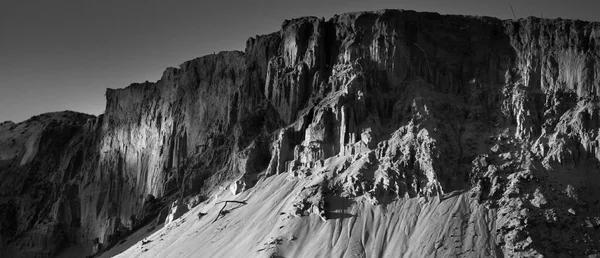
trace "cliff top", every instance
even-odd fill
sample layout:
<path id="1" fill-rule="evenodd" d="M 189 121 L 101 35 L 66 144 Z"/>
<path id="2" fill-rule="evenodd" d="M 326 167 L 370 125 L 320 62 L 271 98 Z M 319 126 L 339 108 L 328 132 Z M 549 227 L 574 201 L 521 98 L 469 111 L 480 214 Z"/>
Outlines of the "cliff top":
<path id="1" fill-rule="evenodd" d="M 66 119 L 70 120 L 72 119 L 85 117 L 90 118 L 95 118 L 96 116 L 75 111 L 67 110 L 63 111 L 58 111 L 45 113 L 33 116 L 26 120 L 16 123 L 13 121 L 6 121 L 0 122 L 0 127 L 4 128 L 17 125 L 26 124 L 37 121 L 42 123 L 54 120 L 61 120 L 61 121 Z"/>

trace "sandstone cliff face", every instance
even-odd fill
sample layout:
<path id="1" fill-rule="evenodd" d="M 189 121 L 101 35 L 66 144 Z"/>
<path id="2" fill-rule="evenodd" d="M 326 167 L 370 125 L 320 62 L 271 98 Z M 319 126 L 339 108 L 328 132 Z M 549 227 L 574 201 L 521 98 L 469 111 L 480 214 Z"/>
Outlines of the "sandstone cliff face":
<path id="1" fill-rule="evenodd" d="M 279 108 L 283 120 L 289 122 L 288 110 L 304 107 L 298 114 L 298 121 L 280 132 L 268 173 L 287 172 L 306 175 L 327 164 L 332 156 L 347 157 L 346 166 L 333 170 L 334 190 L 351 197 L 364 196 L 374 204 L 384 203 L 391 198 L 410 198 L 418 195 L 437 196 L 454 190 L 471 189 L 478 202 L 501 211 L 495 225 L 497 244 L 505 255 L 529 255 L 559 253 L 565 251 L 547 235 L 559 235 L 577 244 L 562 245 L 570 253 L 596 252 L 597 236 L 591 236 L 592 228 L 581 230 L 582 225 L 592 225 L 598 214 L 598 122 L 598 50 L 595 43 L 599 36 L 598 24 L 574 21 L 529 19 L 514 21 L 405 12 L 386 11 L 375 13 L 356 13 L 340 15 L 326 22 L 311 17 L 284 23 L 281 33 L 282 43 L 279 57 L 271 60 L 265 94 Z M 322 201 L 311 205 L 326 210 Z M 555 201 L 547 202 L 548 194 Z M 320 48 L 325 41 L 328 48 Z"/>
<path id="2" fill-rule="evenodd" d="M 431 13 L 388 10 L 338 15 L 329 20 L 308 17 L 285 21 L 280 32 L 248 39 L 246 52 L 226 52 L 199 58 L 166 70 L 159 82 L 134 84 L 124 89 L 107 91 L 107 109 L 102 118 L 82 120 L 75 131 L 51 132 L 69 139 L 66 150 L 52 152 L 36 136 L 27 134 L 12 143 L 4 129 L 15 125 L 3 124 L 2 141 L 0 172 L 15 178 L 31 170 L 27 164 L 39 160 L 59 160 L 77 164 L 67 168 L 46 166 L 51 175 L 71 171 L 73 194 L 51 200 L 59 210 L 73 209 L 68 220 L 52 217 L 49 223 L 67 234 L 70 243 L 93 240 L 107 244 L 121 231 L 133 228 L 143 219 L 148 196 L 182 198 L 197 195 L 208 198 L 221 186 L 235 185 L 235 194 L 251 187 L 258 178 L 287 173 L 291 178 L 312 182 L 295 193 L 289 213 L 298 216 L 313 214 L 324 220 L 339 219 L 331 214 L 339 199 L 393 207 L 407 200 L 424 200 L 414 203 L 427 210 L 433 198 L 442 203 L 456 193 L 461 195 L 460 203 L 474 213 L 471 222 L 482 226 L 462 236 L 469 239 L 483 233 L 492 240 L 442 251 L 438 243 L 451 236 L 450 229 L 440 229 L 439 242 L 424 243 L 425 256 L 440 252 L 451 257 L 477 248 L 480 255 L 505 256 L 528 256 L 561 254 L 577 256 L 599 253 L 600 180 L 600 113 L 598 99 L 600 84 L 600 24 L 587 22 L 530 18 L 510 22 L 486 17 L 447 16 Z M 38 217 L 45 212 L 21 201 L 33 191 L 2 191 L 5 200 L 2 220 L 5 224 L 21 209 Z M 30 226 L 34 222 L 18 221 L 19 228 L 2 225 L 2 240 L 25 241 L 27 233 L 45 237 L 54 233 Z M 51 189 L 68 189 L 66 181 L 55 181 Z M 363 255 L 378 256 L 364 248 Z M 426 232 L 439 229 L 422 225 Z M 61 244 L 49 243 L 56 251 Z M 415 256 L 415 250 L 401 249 Z M 40 240 L 30 241 L 38 247 Z"/>
<path id="3" fill-rule="evenodd" d="M 84 162 L 90 151 L 86 147 L 89 135 L 93 133 L 93 129 L 97 119 L 92 116 L 71 112 L 42 114 L 19 124 L 8 122 L 0 124 L 0 206 L 0 232 L 2 236 L 1 255 L 8 257 L 18 257 L 17 254 L 28 257 L 52 256 L 63 246 L 75 243 L 81 236 L 80 230 L 81 217 L 80 213 L 81 205 L 80 201 L 79 182 Z"/>
<path id="4" fill-rule="evenodd" d="M 165 71 L 161 80 L 155 83 L 134 84 L 125 89 L 106 91 L 107 106 L 101 130 L 97 166 L 86 172 L 82 180 L 82 211 L 85 234 L 97 237 L 105 242 L 107 237 L 119 227 L 132 227 L 132 219 L 142 211 L 143 201 L 147 195 L 160 196 L 176 192 L 186 193 L 197 192 L 216 171 L 227 168 L 227 159 L 234 149 L 227 134 L 232 133 L 236 120 L 240 86 L 244 80 L 244 60 L 242 52 L 228 52 L 201 58 L 184 63 L 179 69 L 170 68 Z"/>

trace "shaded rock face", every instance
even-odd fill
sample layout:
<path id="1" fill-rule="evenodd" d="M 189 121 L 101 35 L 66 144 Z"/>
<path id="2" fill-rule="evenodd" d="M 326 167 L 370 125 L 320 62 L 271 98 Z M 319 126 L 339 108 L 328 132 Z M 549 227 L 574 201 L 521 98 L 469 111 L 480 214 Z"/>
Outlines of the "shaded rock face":
<path id="1" fill-rule="evenodd" d="M 53 256 L 61 246 L 77 243 L 80 238 L 81 210 L 79 183 L 86 158 L 91 154 L 86 145 L 98 120 L 92 116 L 71 112 L 53 113 L 36 116 L 22 123 L 1 123 L 0 128 L 0 197 L 0 234 L 3 240 L 1 247 L 3 257 L 24 256 L 38 257 Z"/>
<path id="2" fill-rule="evenodd" d="M 315 188 L 301 189 L 291 215 L 315 214 L 325 220 L 336 199 L 365 199 L 372 205 L 385 205 L 398 199 L 441 198 L 454 191 L 469 191 L 472 205 L 494 210 L 489 232 L 495 240 L 495 256 L 528 256 L 558 254 L 581 256 L 600 252 L 597 222 L 600 215 L 599 182 L 600 111 L 598 97 L 600 86 L 600 27 L 598 23 L 530 18 L 516 21 L 391 10 L 338 15 L 329 20 L 310 17 L 285 21 L 280 32 L 249 39 L 245 52 L 224 52 L 186 62 L 178 69 L 169 67 L 157 83 L 134 84 L 124 89 L 108 90 L 106 113 L 98 118 L 71 114 L 54 125 L 29 130 L 22 128 L 35 123 L 30 120 L 20 124 L 2 123 L 0 169 L 2 177 L 15 178 L 2 183 L 1 240 L 18 249 L 29 248 L 25 256 L 51 255 L 65 244 L 95 240 L 107 244 L 121 228 L 132 228 L 143 210 L 145 195 L 181 198 L 195 194 L 209 196 L 215 188 L 235 184 L 234 194 L 251 186 L 258 177 L 284 173 L 315 182 Z M 12 138 L 14 128 L 26 133 Z M 39 170 L 52 177 L 35 177 Z"/>

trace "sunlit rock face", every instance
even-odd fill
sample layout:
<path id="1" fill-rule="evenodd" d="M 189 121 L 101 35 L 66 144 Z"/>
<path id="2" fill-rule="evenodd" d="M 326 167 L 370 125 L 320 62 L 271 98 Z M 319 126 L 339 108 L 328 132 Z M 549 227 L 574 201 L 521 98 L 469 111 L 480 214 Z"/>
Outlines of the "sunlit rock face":
<path id="1" fill-rule="evenodd" d="M 600 24 L 578 21 L 529 18 L 515 21 L 488 18 L 388 10 L 337 15 L 328 20 L 310 17 L 284 21 L 280 32 L 248 39 L 245 52 L 224 52 L 195 59 L 165 71 L 159 82 L 134 84 L 124 89 L 108 90 L 106 113 L 97 119 L 87 117 L 57 123 L 67 128 L 74 123 L 77 130 L 56 132 L 56 139 L 66 139 L 58 152 L 40 141 L 41 129 L 28 132 L 13 142 L 6 128 L 25 126 L 2 123 L 0 173 L 11 178 L 30 178 L 20 183 L 3 183 L 2 200 L 2 241 L 17 246 L 32 234 L 31 247 L 52 246 L 49 256 L 61 245 L 46 239 L 56 231 L 65 232 L 69 243 L 94 240 L 108 245 L 121 233 L 135 227 L 144 218 L 147 196 L 177 199 L 198 195 L 209 198 L 218 187 L 228 188 L 236 195 L 252 187 L 257 179 L 283 173 L 314 185 L 300 190 L 289 213 L 300 217 L 313 214 L 323 220 L 340 219 L 331 215 L 337 200 L 362 201 L 374 206 L 410 200 L 415 211 L 458 192 L 477 215 L 472 219 L 491 241 L 468 241 L 469 247 L 439 250 L 438 243 L 423 243 L 424 249 L 410 249 L 410 255 L 433 256 L 436 252 L 453 257 L 468 251 L 483 256 L 529 256 L 559 254 L 578 256 L 599 253 L 600 189 L 600 109 L 598 99 L 600 87 Z M 60 160 L 72 165 L 43 167 L 51 174 L 70 174 L 68 182 L 53 179 L 49 192 L 60 191 L 66 196 L 53 195 L 47 210 L 29 205 L 30 191 L 18 190 L 44 180 L 26 176 L 40 160 Z M 439 231 L 439 239 L 449 238 L 453 229 L 423 224 L 422 232 Z M 37 222 L 51 210 L 59 215 L 70 209 L 72 215 L 49 216 L 47 227 Z M 15 227 L 10 221 L 26 211 L 33 219 L 18 220 Z M 378 256 L 362 249 L 364 256 Z M 465 239 L 478 235 L 462 234 Z"/>
<path id="2" fill-rule="evenodd" d="M 107 106 L 100 134 L 97 165 L 84 173 L 82 181 L 82 210 L 84 234 L 99 237 L 104 243 L 118 227 L 132 228 L 135 216 L 142 210 L 144 197 L 149 194 L 159 197 L 171 194 L 187 195 L 199 192 L 217 171 L 225 170 L 217 176 L 230 177 L 235 175 L 228 163 L 229 156 L 235 151 L 232 138 L 237 120 L 237 108 L 240 96 L 239 90 L 244 81 L 244 55 L 240 52 L 225 52 L 185 62 L 179 69 L 168 68 L 157 83 L 134 84 L 124 89 L 106 91 Z"/>
<path id="3" fill-rule="evenodd" d="M 595 221 L 600 214 L 598 181 L 600 174 L 598 147 L 600 142 L 598 98 L 600 59 L 596 42 L 600 36 L 600 27 L 597 23 L 529 18 L 515 21 L 409 12 L 384 11 L 373 13 L 353 13 L 336 16 L 328 21 L 306 18 L 283 22 L 279 55 L 270 59 L 265 94 L 289 125 L 277 132 L 268 173 L 288 173 L 305 178 L 315 173 L 327 173 L 324 190 L 309 190 L 301 195 L 298 206 L 323 216 L 328 197 L 310 198 L 332 192 L 351 197 L 364 197 L 375 205 L 399 198 L 438 196 L 457 190 L 470 190 L 475 202 L 499 211 L 494 226 L 490 229 L 496 239 L 497 251 L 509 256 L 563 253 L 582 255 L 597 252 L 598 234 L 587 221 Z M 559 245 L 547 235 L 560 236 L 571 244 Z"/>

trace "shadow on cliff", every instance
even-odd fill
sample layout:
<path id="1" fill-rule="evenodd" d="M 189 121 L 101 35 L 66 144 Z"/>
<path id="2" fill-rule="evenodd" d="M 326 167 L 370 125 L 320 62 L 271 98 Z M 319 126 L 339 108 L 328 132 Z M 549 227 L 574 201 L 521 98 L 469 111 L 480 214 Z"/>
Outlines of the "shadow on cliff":
<path id="1" fill-rule="evenodd" d="M 95 254 L 87 257 L 93 258 L 102 257 L 112 257 L 117 255 L 131 248 L 137 244 L 137 243 L 141 243 L 141 248 L 144 249 L 144 245 L 149 242 L 143 240 L 150 236 L 164 227 L 166 225 L 163 223 L 156 226 L 151 225 L 147 225 L 135 231 L 130 235 L 118 241 L 107 247 L 100 252 Z"/>
<path id="2" fill-rule="evenodd" d="M 356 215 L 347 212 L 354 202 L 352 199 L 335 195 L 330 195 L 326 197 L 326 202 L 327 212 L 326 214 L 328 219 L 341 219 L 355 217 Z"/>

